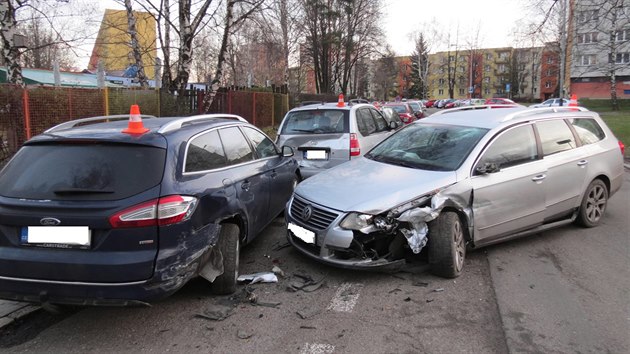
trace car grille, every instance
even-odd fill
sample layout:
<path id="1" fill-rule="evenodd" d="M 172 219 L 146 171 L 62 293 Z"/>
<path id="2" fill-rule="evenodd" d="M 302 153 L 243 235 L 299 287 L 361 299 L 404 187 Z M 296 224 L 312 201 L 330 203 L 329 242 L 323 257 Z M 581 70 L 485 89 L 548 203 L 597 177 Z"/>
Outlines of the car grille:
<path id="1" fill-rule="evenodd" d="M 294 197 L 291 206 L 291 215 L 296 219 L 300 221 L 304 224 L 317 230 L 323 230 L 329 227 L 332 222 L 338 217 L 338 213 L 331 212 Z M 305 219 L 305 210 L 309 206 L 311 210 L 310 217 Z"/>

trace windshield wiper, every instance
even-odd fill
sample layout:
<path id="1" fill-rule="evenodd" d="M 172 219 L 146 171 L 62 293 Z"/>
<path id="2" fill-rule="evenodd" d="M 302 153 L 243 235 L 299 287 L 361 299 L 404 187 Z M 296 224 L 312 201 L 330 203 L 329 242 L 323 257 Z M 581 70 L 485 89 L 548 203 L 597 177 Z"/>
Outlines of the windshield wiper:
<path id="1" fill-rule="evenodd" d="M 297 132 L 301 132 L 312 133 L 316 130 L 310 129 L 312 130 L 306 129 L 293 129 L 290 131 Z"/>
<path id="2" fill-rule="evenodd" d="M 59 189 L 54 191 L 55 194 L 107 194 L 114 193 L 114 191 L 112 190 L 97 189 L 79 188 L 68 188 L 64 189 Z"/>

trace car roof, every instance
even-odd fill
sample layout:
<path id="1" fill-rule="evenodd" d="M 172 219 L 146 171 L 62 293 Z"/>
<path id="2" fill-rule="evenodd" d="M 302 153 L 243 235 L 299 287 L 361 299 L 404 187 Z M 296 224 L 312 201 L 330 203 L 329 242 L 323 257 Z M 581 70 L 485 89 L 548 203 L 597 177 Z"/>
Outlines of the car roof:
<path id="1" fill-rule="evenodd" d="M 366 107 L 370 107 L 374 108 L 373 104 L 365 103 L 345 103 L 343 107 L 339 107 L 337 102 L 330 102 L 328 103 L 313 104 L 294 108 L 288 112 L 308 111 L 313 110 L 350 110 L 354 108 Z"/>
<path id="2" fill-rule="evenodd" d="M 416 122 L 416 124 L 431 123 L 476 127 L 488 129 L 492 129 L 500 126 L 509 125 L 522 122 L 558 117 L 594 117 L 598 115 L 582 107 L 552 107 L 538 108 L 517 107 L 513 108 L 498 108 L 467 110 L 463 110 L 454 109 L 450 112 L 439 112 L 442 114 L 435 114 Z"/>

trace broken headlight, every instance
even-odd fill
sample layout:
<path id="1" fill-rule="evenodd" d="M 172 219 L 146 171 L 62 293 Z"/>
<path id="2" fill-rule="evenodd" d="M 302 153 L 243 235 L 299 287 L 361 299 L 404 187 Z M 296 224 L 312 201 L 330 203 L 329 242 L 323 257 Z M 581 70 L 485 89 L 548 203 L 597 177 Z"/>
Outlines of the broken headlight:
<path id="1" fill-rule="evenodd" d="M 354 213 L 354 212 L 349 214 L 344 218 L 340 224 L 341 227 L 347 229 L 352 230 L 356 230 L 360 231 L 367 228 L 371 226 L 373 221 L 374 215 Z"/>

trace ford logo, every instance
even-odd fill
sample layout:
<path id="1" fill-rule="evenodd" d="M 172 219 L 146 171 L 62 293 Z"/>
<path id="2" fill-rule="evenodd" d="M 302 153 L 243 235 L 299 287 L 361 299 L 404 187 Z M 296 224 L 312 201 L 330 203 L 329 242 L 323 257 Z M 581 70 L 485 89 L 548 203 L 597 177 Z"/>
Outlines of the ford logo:
<path id="1" fill-rule="evenodd" d="M 312 209 L 311 205 L 307 205 L 303 210 L 301 214 L 302 219 L 304 222 L 308 222 L 311 219 L 312 215 Z"/>
<path id="2" fill-rule="evenodd" d="M 61 222 L 59 219 L 58 219 L 50 217 L 45 217 L 47 218 L 43 218 L 40 220 L 40 224 L 44 226 L 56 226 L 62 223 Z"/>

